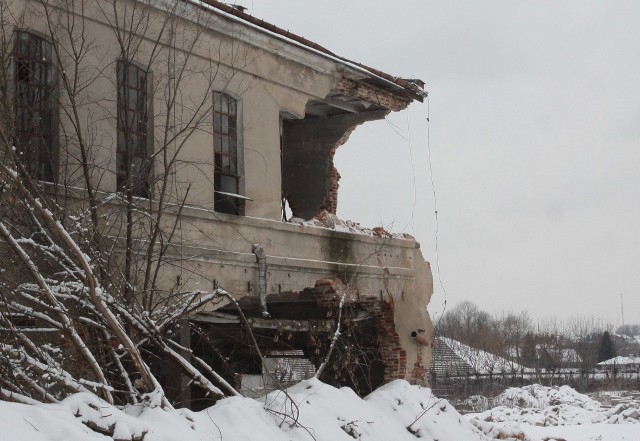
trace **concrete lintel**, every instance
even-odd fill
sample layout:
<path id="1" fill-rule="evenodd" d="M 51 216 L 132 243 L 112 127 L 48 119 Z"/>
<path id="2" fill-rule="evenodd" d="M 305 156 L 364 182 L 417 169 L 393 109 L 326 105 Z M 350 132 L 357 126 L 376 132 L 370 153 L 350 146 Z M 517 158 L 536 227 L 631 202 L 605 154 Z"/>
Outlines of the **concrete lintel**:
<path id="1" fill-rule="evenodd" d="M 411 98 L 399 96 L 365 83 L 351 80 L 343 77 L 338 83 L 337 90 L 348 96 L 354 96 L 370 103 L 375 104 L 390 110 L 395 111 L 403 110 L 411 103 Z"/>

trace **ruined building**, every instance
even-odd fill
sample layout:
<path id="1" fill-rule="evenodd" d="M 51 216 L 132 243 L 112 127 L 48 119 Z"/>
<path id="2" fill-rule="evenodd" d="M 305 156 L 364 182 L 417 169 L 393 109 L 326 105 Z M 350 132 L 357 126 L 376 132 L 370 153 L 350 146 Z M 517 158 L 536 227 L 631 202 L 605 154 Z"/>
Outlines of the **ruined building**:
<path id="1" fill-rule="evenodd" d="M 168 262 L 157 274 L 158 285 L 166 290 L 211 290 L 222 287 L 238 300 L 263 354 L 285 381 L 297 379 L 322 364 L 340 320 L 341 333 L 323 378 L 366 391 L 396 377 L 425 384 L 430 361 L 431 323 L 426 310 L 432 291 L 431 270 L 413 237 L 391 235 L 380 228 L 369 230 L 336 218 L 339 177 L 332 160 L 336 151 L 360 124 L 380 119 L 426 97 L 423 81 L 402 79 L 349 60 L 299 36 L 258 19 L 237 8 L 212 0 L 171 2 L 122 0 L 89 2 L 71 1 L 10 0 L 7 4 L 12 17 L 19 17 L 11 32 L 17 42 L 12 54 L 15 68 L 16 108 L 27 107 L 29 93 L 42 93 L 35 128 L 19 122 L 17 147 L 33 176 L 80 202 L 88 196 L 83 181 L 92 183 L 103 208 L 121 197 L 138 207 L 134 215 L 165 208 L 166 246 L 161 257 Z M 179 338 L 243 389 L 266 387 L 255 376 L 262 372 L 236 306 L 223 302 L 208 306 L 189 319 L 217 345 L 219 354 L 206 354 L 202 348 L 202 334 L 196 337 L 186 324 Z M 139 248 L 121 246 L 125 230 L 106 234 L 113 245 L 113 260 L 132 262 L 148 252 L 150 239 L 142 227 L 126 234 Z M 62 81 L 73 81 L 73 73 L 80 77 L 81 92 L 92 96 L 74 104 L 81 109 L 77 127 L 68 126 L 69 99 L 58 92 Z M 75 129 L 90 132 L 92 173 L 85 172 L 79 143 L 70 142 Z M 79 54 L 70 49 L 80 44 L 74 36 L 80 22 L 90 39 Z M 70 30 L 68 15 L 73 17 L 77 26 Z M 108 219 L 108 229 L 121 220 Z"/>

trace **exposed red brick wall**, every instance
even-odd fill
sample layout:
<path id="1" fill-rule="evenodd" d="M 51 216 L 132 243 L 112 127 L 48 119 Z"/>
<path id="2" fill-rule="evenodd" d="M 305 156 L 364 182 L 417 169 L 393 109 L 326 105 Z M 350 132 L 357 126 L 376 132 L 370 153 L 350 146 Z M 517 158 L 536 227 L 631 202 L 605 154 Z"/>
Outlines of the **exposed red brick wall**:
<path id="1" fill-rule="evenodd" d="M 325 203 L 326 209 L 329 213 L 336 214 L 337 210 L 338 203 L 338 199 L 339 181 L 341 176 L 335 167 L 332 167 L 330 174 L 330 185 Z"/>
<path id="2" fill-rule="evenodd" d="M 354 81 L 343 77 L 340 80 L 336 89 L 347 95 L 352 96 L 357 96 L 368 102 L 377 104 L 391 110 L 396 111 L 404 110 L 410 102 L 410 99 L 405 97 L 399 97 L 389 92 L 384 91 L 373 86 L 359 82 Z"/>
<path id="3" fill-rule="evenodd" d="M 427 368 L 422 364 L 422 354 L 423 348 L 419 345 L 416 360 L 413 365 L 413 367 L 409 374 L 407 379 L 410 383 L 424 386 L 428 386 Z"/>
<path id="4" fill-rule="evenodd" d="M 335 214 L 337 213 L 338 199 L 339 181 L 341 177 L 337 170 L 332 163 L 336 152 L 339 147 L 346 143 L 350 136 L 357 126 L 357 125 L 348 129 L 342 136 L 330 151 L 329 156 L 331 167 L 328 186 L 326 199 L 323 207 L 330 213 Z"/>
<path id="5" fill-rule="evenodd" d="M 394 304 L 374 297 L 358 298 L 358 293 L 353 290 L 347 293 L 347 299 L 349 303 L 356 302 L 375 317 L 378 336 L 380 354 L 384 365 L 384 383 L 397 379 L 412 379 L 407 374 L 407 352 L 401 347 L 399 335 L 396 330 L 394 317 L 395 309 Z M 321 279 L 315 284 L 314 291 L 320 305 L 330 308 L 337 308 L 344 291 L 349 289 L 338 279 Z M 419 372 L 415 369 L 411 372 L 419 376 Z"/>
<path id="6" fill-rule="evenodd" d="M 385 366 L 384 375 L 385 383 L 396 379 L 405 379 L 407 372 L 407 354 L 400 344 L 400 340 L 399 335 L 396 330 L 394 317 L 395 307 L 393 303 L 375 299 L 375 307 L 378 317 L 376 325 L 380 347 L 381 355 Z"/>

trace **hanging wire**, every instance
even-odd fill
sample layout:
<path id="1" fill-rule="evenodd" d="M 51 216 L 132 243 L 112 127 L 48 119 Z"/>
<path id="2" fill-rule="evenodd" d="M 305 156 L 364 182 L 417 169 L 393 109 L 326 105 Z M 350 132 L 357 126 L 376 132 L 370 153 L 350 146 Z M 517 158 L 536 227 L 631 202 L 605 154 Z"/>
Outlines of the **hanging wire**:
<path id="1" fill-rule="evenodd" d="M 408 138 L 400 132 L 400 127 L 399 127 L 388 119 L 388 118 L 385 117 L 385 121 L 396 134 L 406 141 L 408 141 Z"/>
<path id="2" fill-rule="evenodd" d="M 429 168 L 430 179 L 434 204 L 435 226 L 435 231 L 434 235 L 435 239 L 435 254 L 437 278 L 444 295 L 442 306 L 443 308 L 436 325 L 436 328 L 445 313 L 447 305 L 447 292 L 442 280 L 440 268 L 439 251 L 439 239 L 438 235 L 439 231 L 438 206 L 437 199 L 437 195 L 434 178 L 431 154 L 430 139 L 430 101 L 427 96 L 427 116 L 426 120 L 427 136 L 427 148 Z"/>
<path id="3" fill-rule="evenodd" d="M 407 142 L 409 150 L 410 161 L 412 173 L 413 187 L 413 201 L 411 211 L 411 218 L 408 224 L 403 227 L 400 231 L 405 231 L 410 225 L 412 234 L 415 236 L 414 222 L 415 208 L 417 204 L 417 188 L 416 177 L 413 153 L 409 112 L 409 107 L 407 107 L 405 111 L 406 119 L 406 128 L 407 134 L 406 136 L 401 132 L 402 128 L 395 124 L 385 117 L 385 121 L 394 132 L 400 137 Z"/>
<path id="4" fill-rule="evenodd" d="M 413 202 L 411 212 L 411 219 L 410 224 L 412 233 L 415 237 L 414 220 L 415 210 L 417 202 L 417 189 L 416 176 L 414 162 L 413 152 L 411 138 L 411 132 L 409 112 L 409 107 L 407 107 L 406 112 L 407 138 L 412 172 L 413 186 Z"/>
<path id="5" fill-rule="evenodd" d="M 430 139 L 430 100 L 427 96 L 427 114 L 426 121 L 427 135 L 426 135 L 430 182 L 434 203 L 435 231 L 434 233 L 436 272 L 438 283 L 443 293 L 444 297 L 442 304 L 442 310 L 437 319 L 436 328 L 446 311 L 447 305 L 447 292 L 441 274 L 439 254 L 439 223 L 437 193 L 435 183 L 431 154 Z M 413 203 L 410 224 L 413 230 L 414 213 L 417 202 L 417 187 L 411 138 L 411 131 L 409 113 L 407 107 L 406 114 L 407 135 L 406 136 L 401 132 L 402 128 L 393 123 L 387 118 L 384 119 L 391 129 L 399 136 L 407 142 L 409 149 L 413 180 Z"/>

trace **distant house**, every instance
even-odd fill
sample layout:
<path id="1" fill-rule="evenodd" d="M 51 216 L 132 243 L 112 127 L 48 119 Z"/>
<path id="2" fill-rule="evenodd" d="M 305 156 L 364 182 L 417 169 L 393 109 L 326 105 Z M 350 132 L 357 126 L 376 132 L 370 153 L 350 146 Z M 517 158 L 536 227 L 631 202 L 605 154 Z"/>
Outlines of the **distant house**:
<path id="1" fill-rule="evenodd" d="M 640 369 L 640 357 L 617 356 L 617 357 L 612 358 L 598 363 L 597 366 L 602 369 L 609 370 L 634 371 Z"/>

